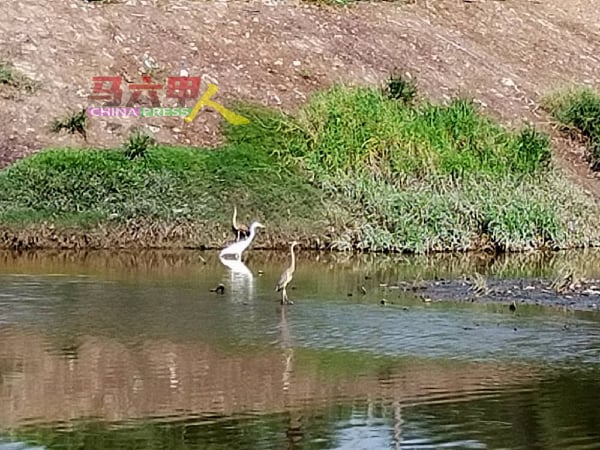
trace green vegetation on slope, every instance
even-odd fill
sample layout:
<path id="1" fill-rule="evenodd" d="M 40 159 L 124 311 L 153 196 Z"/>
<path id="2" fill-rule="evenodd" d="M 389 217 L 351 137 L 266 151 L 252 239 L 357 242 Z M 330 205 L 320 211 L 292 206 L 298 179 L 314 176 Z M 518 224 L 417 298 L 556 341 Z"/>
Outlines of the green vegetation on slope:
<path id="1" fill-rule="evenodd" d="M 545 106 L 554 117 L 565 126 L 574 128 L 589 141 L 590 147 L 590 158 L 592 169 L 596 171 L 600 170 L 600 95 L 590 88 L 579 88 L 558 92 L 548 97 L 545 102 Z"/>
<path id="2" fill-rule="evenodd" d="M 234 109 L 252 120 L 245 126 L 223 125 L 227 143 L 221 149 L 196 149 L 153 146 L 136 151 L 136 158 L 122 150 L 51 150 L 29 157 L 0 173 L 0 223 L 14 226 L 49 220 L 58 224 L 93 225 L 139 219 L 169 223 L 182 221 L 196 228 L 227 230 L 233 205 L 269 226 L 265 233 L 276 233 L 284 239 L 315 236 L 337 248 L 382 251 L 417 251 L 466 250 L 488 246 L 505 250 L 598 244 L 600 233 L 598 207 L 549 166 L 550 152 L 548 137 L 528 126 L 511 133 L 480 114 L 472 103 L 460 98 L 446 105 L 397 101 L 375 88 L 336 87 L 317 95 L 294 116 L 237 104 Z"/>
<path id="3" fill-rule="evenodd" d="M 83 213 L 99 219 L 123 220 L 140 217 L 162 220 L 171 220 L 177 217 L 189 219 L 230 222 L 232 203 L 244 204 L 245 209 L 259 211 L 262 220 L 271 221 L 285 215 L 291 204 L 302 207 L 295 209 L 296 218 L 311 217 L 311 199 L 315 198 L 315 190 L 296 174 L 282 166 L 262 149 L 237 145 L 217 150 L 158 147 L 149 150 L 143 159 L 130 159 L 122 150 L 75 150 L 71 149 L 49 150 L 23 160 L 0 173 L 0 191 L 1 219 L 22 216 L 25 222 L 34 218 L 59 220 L 63 217 Z"/>
<path id="4" fill-rule="evenodd" d="M 419 177 L 432 174 L 458 176 L 483 173 L 497 176 L 532 173 L 543 169 L 550 157 L 548 138 L 528 126 L 516 134 L 511 134 L 478 113 L 471 102 L 461 99 L 454 100 L 447 106 L 434 105 L 427 103 L 408 108 L 402 103 L 386 99 L 376 90 L 364 88 L 350 90 L 338 87 L 317 95 L 302 112 L 298 120 L 305 139 L 295 141 L 294 155 L 304 158 L 312 169 L 323 173 L 356 172 L 380 175 L 390 178 L 409 175 Z"/>

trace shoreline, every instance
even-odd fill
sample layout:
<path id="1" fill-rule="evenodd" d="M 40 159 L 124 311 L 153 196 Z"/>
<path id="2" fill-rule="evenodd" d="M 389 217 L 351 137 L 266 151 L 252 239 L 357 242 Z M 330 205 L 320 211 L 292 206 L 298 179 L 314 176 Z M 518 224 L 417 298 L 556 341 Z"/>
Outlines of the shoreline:
<path id="1" fill-rule="evenodd" d="M 219 250 L 234 242 L 234 234 L 217 225 L 210 227 L 194 224 L 155 222 L 151 221 L 142 225 L 137 222 L 133 226 L 125 224 L 108 225 L 102 224 L 90 229 L 59 227 L 47 224 L 27 226 L 19 229 L 15 226 L 0 225 L 0 250 L 174 250 Z M 310 231 L 280 232 L 269 233 L 261 230 L 250 245 L 252 249 L 264 251 L 289 251 L 289 244 L 296 239 L 305 250 L 330 252 L 342 254 L 405 255 L 441 255 L 464 254 L 469 255 L 485 253 L 490 255 L 517 254 L 532 252 L 552 252 L 571 251 L 600 248 L 600 244 L 583 244 L 564 246 L 542 244 L 542 245 L 519 248 L 499 248 L 484 237 L 476 237 L 469 248 L 454 249 L 450 248 L 418 252 L 408 249 L 399 251 L 386 249 L 382 250 L 362 248 L 355 244 L 346 248 L 337 248 L 336 236 L 326 233 L 318 234 Z"/>
<path id="2" fill-rule="evenodd" d="M 315 96 L 294 116 L 247 104 L 236 109 L 253 120 L 245 127 L 222 124 L 226 142 L 219 149 L 160 145 L 148 134 L 134 132 L 120 149 L 49 148 L 0 171 L 0 248 L 90 248 L 219 249 L 233 241 L 230 211 L 240 208 L 239 224 L 258 220 L 267 226 L 253 244 L 257 249 L 286 250 L 293 239 L 310 249 L 403 254 L 484 251 L 495 253 L 586 248 L 600 245 L 600 208 L 594 198 L 573 182 L 553 163 L 549 136 L 527 124 L 515 129 L 504 128 L 484 114 L 473 101 L 457 98 L 443 105 L 429 101 L 399 100 L 380 88 L 336 86 Z M 343 111 L 341 118 L 331 117 L 330 110 Z M 390 84 L 409 82 L 401 78 Z"/>

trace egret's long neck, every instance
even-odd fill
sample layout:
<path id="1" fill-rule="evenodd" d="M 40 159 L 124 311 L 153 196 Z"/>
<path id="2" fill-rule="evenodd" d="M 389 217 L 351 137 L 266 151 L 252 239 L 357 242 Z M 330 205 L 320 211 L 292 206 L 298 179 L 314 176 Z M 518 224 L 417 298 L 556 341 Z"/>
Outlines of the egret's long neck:
<path id="1" fill-rule="evenodd" d="M 252 226 L 251 225 L 249 235 L 247 239 L 248 241 L 252 241 L 255 236 L 256 231 L 256 227 Z"/>
<path id="2" fill-rule="evenodd" d="M 292 260 L 291 265 L 290 267 L 293 272 L 295 269 L 295 260 L 294 245 L 292 245 L 291 248 L 291 254 Z"/>
<path id="3" fill-rule="evenodd" d="M 235 206 L 234 205 L 234 209 L 232 221 L 233 226 L 237 228 L 236 221 L 237 210 Z"/>

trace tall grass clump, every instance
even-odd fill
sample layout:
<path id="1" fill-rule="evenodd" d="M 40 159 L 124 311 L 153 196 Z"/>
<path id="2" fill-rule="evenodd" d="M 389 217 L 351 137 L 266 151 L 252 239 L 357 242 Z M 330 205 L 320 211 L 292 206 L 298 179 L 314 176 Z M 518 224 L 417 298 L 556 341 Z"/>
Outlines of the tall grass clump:
<path id="1" fill-rule="evenodd" d="M 312 170 L 323 173 L 344 173 L 348 171 L 366 172 L 386 178 L 394 178 L 410 175 L 418 177 L 437 175 L 458 177 L 474 173 L 483 173 L 495 176 L 510 174 L 535 173 L 544 167 L 551 157 L 548 139 L 529 126 L 517 133 L 510 133 L 480 113 L 471 101 L 457 98 L 447 105 L 424 103 L 413 106 L 390 99 L 378 90 L 370 88 L 350 88 L 338 86 L 326 92 L 315 95 L 310 103 L 299 112 L 298 126 L 305 137 L 291 153 L 306 160 Z"/>
<path id="2" fill-rule="evenodd" d="M 451 250 L 462 251 L 488 247 L 502 251 L 538 248 L 565 248 L 576 244 L 598 242 L 599 209 L 584 194 L 569 187 L 569 183 L 550 167 L 550 138 L 528 124 L 515 131 L 505 129 L 480 113 L 471 101 L 459 97 L 446 105 L 398 100 L 388 89 L 336 87 L 316 95 L 294 116 L 277 113 L 244 111 L 245 117 L 252 117 L 252 127 L 229 127 L 227 138 L 237 143 L 245 142 L 265 149 L 288 167 L 298 167 L 332 201 L 327 210 L 328 220 L 336 232 L 333 245 L 339 249 L 423 252 Z M 403 85 L 398 85 L 397 95 L 401 96 Z M 572 227 L 574 218 L 579 222 Z"/>
<path id="3" fill-rule="evenodd" d="M 545 99 L 544 105 L 554 118 L 560 122 L 565 126 L 575 128 L 589 142 L 591 150 L 589 157 L 591 163 L 592 169 L 596 171 L 600 170 L 600 95 L 591 88 L 580 88 L 562 91 L 552 94 Z"/>
<path id="4" fill-rule="evenodd" d="M 462 179 L 460 183 L 453 183 L 441 178 L 414 180 L 400 188 L 389 182 L 360 176 L 351 176 L 324 183 L 323 188 L 332 195 L 337 195 L 340 202 L 335 210 L 331 210 L 332 221 L 344 230 L 336 236 L 334 247 L 341 250 L 358 249 L 366 251 L 427 253 L 441 251 L 467 251 L 488 248 L 495 251 L 521 251 L 544 248 L 553 249 L 600 245 L 600 207 L 559 173 L 551 172 L 545 175 L 522 178 L 508 176 L 501 179 L 489 177 L 470 177 Z"/>

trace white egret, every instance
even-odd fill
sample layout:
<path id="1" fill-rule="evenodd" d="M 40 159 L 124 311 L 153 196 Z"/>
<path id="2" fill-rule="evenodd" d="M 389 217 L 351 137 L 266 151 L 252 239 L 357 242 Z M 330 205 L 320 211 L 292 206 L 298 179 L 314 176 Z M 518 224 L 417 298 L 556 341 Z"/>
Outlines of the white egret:
<path id="1" fill-rule="evenodd" d="M 241 260 L 241 256 L 243 252 L 247 249 L 255 237 L 257 228 L 266 228 L 261 223 L 257 222 L 253 222 L 250 227 L 250 230 L 248 238 L 236 242 L 225 248 L 221 251 L 219 256 L 222 257 L 226 255 L 233 255 L 237 260 Z"/>

